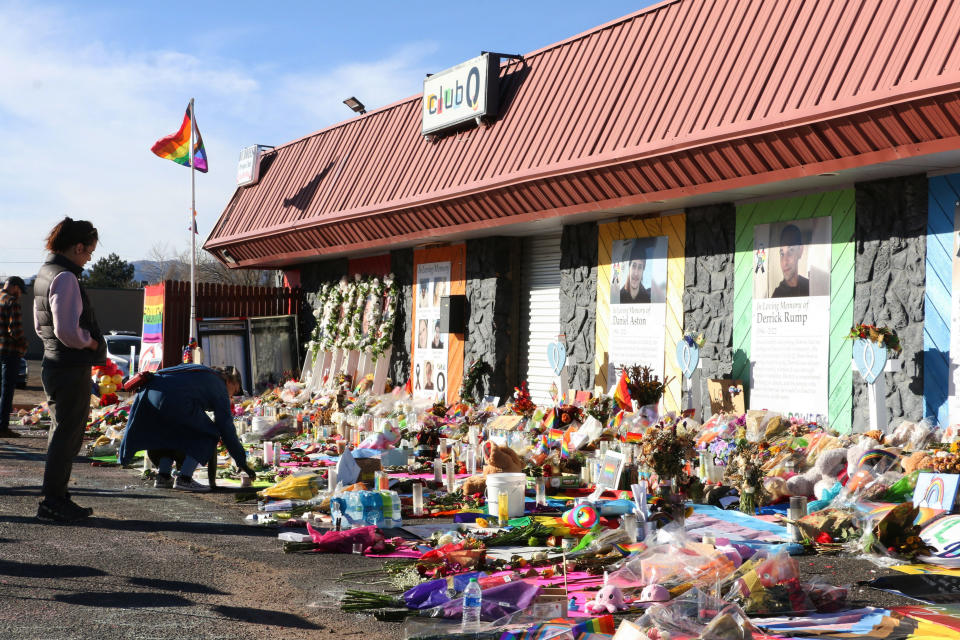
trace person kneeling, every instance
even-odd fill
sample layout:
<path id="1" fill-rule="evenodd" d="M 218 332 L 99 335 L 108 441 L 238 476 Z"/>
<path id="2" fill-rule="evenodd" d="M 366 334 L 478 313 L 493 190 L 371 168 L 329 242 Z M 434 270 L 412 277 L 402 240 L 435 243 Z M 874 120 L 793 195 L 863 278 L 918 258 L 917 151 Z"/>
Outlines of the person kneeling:
<path id="1" fill-rule="evenodd" d="M 171 476 L 174 460 L 183 454 L 180 474 L 169 486 L 186 491 L 210 491 L 210 486 L 194 481 L 193 474 L 200 461 L 215 459 L 217 443 L 221 441 L 242 472 L 254 479 L 255 473 L 247 464 L 246 453 L 235 430 L 230 399 L 241 391 L 240 375 L 234 367 L 210 368 L 202 365 L 184 364 L 159 371 L 148 379 L 137 394 L 131 407 L 128 425 L 118 452 L 118 459 L 125 465 L 140 450 L 157 452 L 158 480 L 155 486 L 164 486 Z M 215 414 L 212 421 L 207 412 Z"/>

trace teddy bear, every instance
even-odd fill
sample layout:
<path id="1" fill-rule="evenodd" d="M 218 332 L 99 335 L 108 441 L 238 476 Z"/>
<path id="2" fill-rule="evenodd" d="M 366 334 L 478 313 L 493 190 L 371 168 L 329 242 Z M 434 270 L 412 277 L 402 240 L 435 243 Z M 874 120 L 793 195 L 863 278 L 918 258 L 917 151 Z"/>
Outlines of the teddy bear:
<path id="1" fill-rule="evenodd" d="M 905 474 L 909 475 L 917 470 L 923 471 L 926 470 L 932 470 L 935 459 L 931 454 L 925 451 L 913 452 L 910 456 L 901 459 L 901 465 Z"/>
<path id="2" fill-rule="evenodd" d="M 802 474 L 796 475 L 786 480 L 786 491 L 793 496 L 813 496 L 820 499 L 825 491 L 831 488 L 837 481 L 838 476 L 847 466 L 848 449 L 844 448 L 833 448 L 820 451 L 812 467 Z"/>
<path id="3" fill-rule="evenodd" d="M 471 495 L 484 492 L 486 488 L 486 478 L 487 474 L 506 473 L 518 473 L 523 471 L 524 463 L 517 453 L 511 447 L 493 444 L 485 454 L 485 461 L 482 474 L 472 476 L 466 480 L 463 486 L 463 495 Z"/>

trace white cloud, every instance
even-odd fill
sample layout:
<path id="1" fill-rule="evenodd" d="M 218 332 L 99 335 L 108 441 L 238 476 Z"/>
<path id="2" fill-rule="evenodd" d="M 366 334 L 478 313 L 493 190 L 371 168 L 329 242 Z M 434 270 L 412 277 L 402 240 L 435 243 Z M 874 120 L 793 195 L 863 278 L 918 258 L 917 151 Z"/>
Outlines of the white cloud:
<path id="1" fill-rule="evenodd" d="M 251 143 L 280 144 L 350 116 L 341 100 L 354 94 L 372 109 L 418 92 L 430 46 L 406 47 L 383 59 L 326 69 L 303 68 L 277 73 L 266 60 L 262 68 L 250 68 L 236 60 L 213 55 L 195 56 L 176 50 L 134 50 L 117 45 L 96 19 L 84 20 L 52 8 L 0 4 L 0 137 L 6 146 L 0 157 L 0 191 L 5 205 L 0 209 L 0 272 L 31 275 L 41 262 L 43 237 L 62 215 L 92 220 L 101 233 L 100 256 L 114 251 L 127 260 L 146 258 L 151 247 L 162 242 L 180 248 L 188 243 L 190 171 L 150 154 L 153 141 L 178 129 L 189 97 L 197 97 L 197 116 L 210 161 L 210 174 L 197 174 L 197 206 L 202 240 L 234 191 L 236 158 L 240 148 Z"/>

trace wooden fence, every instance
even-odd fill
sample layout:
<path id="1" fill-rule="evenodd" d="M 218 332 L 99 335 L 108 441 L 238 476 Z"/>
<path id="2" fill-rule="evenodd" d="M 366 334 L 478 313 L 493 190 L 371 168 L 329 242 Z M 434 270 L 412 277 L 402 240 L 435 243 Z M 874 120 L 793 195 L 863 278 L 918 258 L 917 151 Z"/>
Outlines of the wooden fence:
<path id="1" fill-rule="evenodd" d="M 304 302 L 302 289 L 198 283 L 196 287 L 196 319 L 223 318 L 242 318 L 283 315 L 299 315 Z M 189 339 L 190 301 L 190 282 L 166 280 L 164 284 L 163 367 L 176 366 L 181 360 L 181 351 Z"/>

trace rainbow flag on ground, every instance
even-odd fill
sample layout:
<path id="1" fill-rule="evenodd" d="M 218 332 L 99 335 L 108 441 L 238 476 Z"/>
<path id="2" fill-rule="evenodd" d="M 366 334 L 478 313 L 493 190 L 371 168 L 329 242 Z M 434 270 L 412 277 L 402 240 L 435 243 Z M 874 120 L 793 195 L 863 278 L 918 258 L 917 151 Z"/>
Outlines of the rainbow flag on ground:
<path id="1" fill-rule="evenodd" d="M 183 166 L 190 167 L 190 148 L 192 112 L 191 105 L 188 105 L 183 121 L 179 130 L 175 133 L 160 139 L 151 147 L 151 151 L 159 157 L 171 160 Z M 207 160 L 202 138 L 194 120 L 194 128 L 196 132 L 196 137 L 194 143 L 194 168 L 198 171 L 206 173 L 208 169 Z"/>

